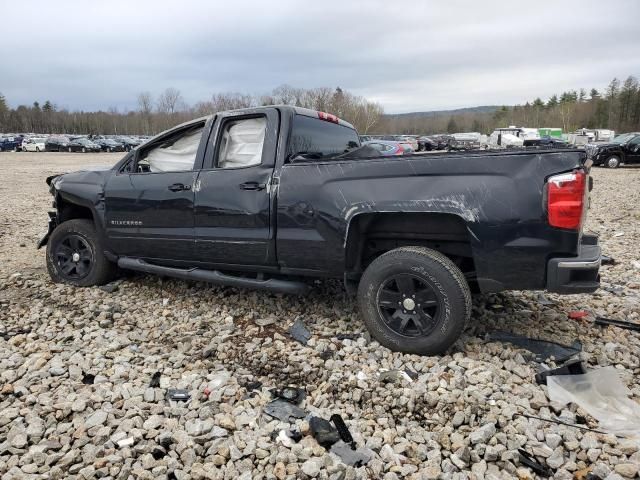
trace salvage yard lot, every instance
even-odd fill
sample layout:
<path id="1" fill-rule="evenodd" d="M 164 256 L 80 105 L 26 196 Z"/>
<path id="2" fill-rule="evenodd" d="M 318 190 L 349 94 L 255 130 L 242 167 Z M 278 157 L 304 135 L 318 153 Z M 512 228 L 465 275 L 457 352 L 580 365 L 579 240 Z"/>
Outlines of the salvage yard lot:
<path id="1" fill-rule="evenodd" d="M 574 472 L 590 466 L 603 478 L 612 471 L 631 476 L 640 464 L 639 448 L 622 439 L 513 415 L 520 412 L 542 417 L 558 416 L 573 424 L 584 411 L 549 404 L 545 389 L 534 382 L 537 365 L 527 352 L 502 343 L 486 341 L 486 333 L 501 330 L 570 344 L 577 339 L 583 343 L 583 357 L 590 368 L 616 366 L 635 400 L 640 402 L 640 333 L 592 326 L 592 318 L 569 320 L 566 313 L 577 309 L 610 318 L 640 322 L 640 168 L 593 169 L 594 184 L 587 228 L 599 234 L 603 251 L 618 263 L 602 267 L 602 287 L 595 295 L 545 296 L 555 304 L 543 306 L 536 292 L 476 296 L 470 325 L 449 356 L 427 357 L 394 353 L 370 341 L 354 305 L 336 282 L 323 282 L 304 299 L 139 275 L 126 275 L 115 289 L 79 289 L 51 283 L 46 271 L 44 250 L 36 251 L 34 246 L 44 232 L 52 198 L 44 182 L 45 176 L 90 166 L 115 163 L 123 154 L 1 153 L 2 175 L 0 186 L 0 335 L 0 397 L 0 477 L 9 478 L 30 474 L 55 478 L 127 477 L 127 473 L 146 478 L 218 478 L 293 478 L 300 477 L 347 478 L 463 478 L 529 478 L 530 471 L 517 463 L 517 448 L 524 448 L 556 470 L 556 478 L 572 479 Z M 342 414 L 358 446 L 370 449 L 372 458 L 365 467 L 353 468 L 323 449 L 309 434 L 306 422 L 298 420 L 303 440 L 286 446 L 272 437 L 285 426 L 261 413 L 272 397 L 269 390 L 293 384 L 307 391 L 302 409 L 327 419 L 334 413 Z M 313 334 L 307 346 L 295 342 L 286 332 L 298 317 Z M 174 404 L 165 400 L 166 388 L 185 388 L 191 392 L 191 402 Z M 407 370 L 411 376 L 383 382 L 377 376 L 383 370 Z M 161 372 L 159 388 L 148 387 L 154 372 Z M 598 428 L 597 422 L 587 416 L 588 426 Z M 351 339 L 339 340 L 338 334 L 352 334 Z"/>

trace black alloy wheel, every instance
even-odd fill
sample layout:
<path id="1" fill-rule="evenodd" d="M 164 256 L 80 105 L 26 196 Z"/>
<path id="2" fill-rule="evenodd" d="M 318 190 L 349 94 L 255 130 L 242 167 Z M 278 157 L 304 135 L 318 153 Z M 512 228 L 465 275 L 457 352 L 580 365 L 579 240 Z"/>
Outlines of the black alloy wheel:
<path id="1" fill-rule="evenodd" d="M 54 250 L 54 260 L 57 264 L 59 274 L 64 280 L 71 281 L 82 279 L 88 275 L 94 262 L 94 254 L 90 244 L 81 235 L 74 233 L 69 233 L 58 242 Z"/>
<path id="2" fill-rule="evenodd" d="M 379 287 L 377 295 L 377 303 L 380 315 L 391 330 L 404 337 L 419 337 L 429 335 L 438 324 L 441 308 L 440 303 L 433 288 L 423 279 L 415 275 L 402 273 L 391 277 Z"/>

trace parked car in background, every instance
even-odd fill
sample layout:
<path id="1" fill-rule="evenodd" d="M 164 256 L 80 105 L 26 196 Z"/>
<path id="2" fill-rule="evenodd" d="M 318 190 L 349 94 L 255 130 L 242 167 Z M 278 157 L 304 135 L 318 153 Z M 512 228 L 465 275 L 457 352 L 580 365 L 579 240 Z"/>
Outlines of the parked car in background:
<path id="1" fill-rule="evenodd" d="M 95 138 L 91 140 L 102 148 L 100 149 L 105 152 L 121 152 L 125 150 L 124 145 L 116 140 L 108 138 Z"/>
<path id="2" fill-rule="evenodd" d="M 548 136 L 544 136 L 538 139 L 525 139 L 523 143 L 524 147 L 552 148 L 570 148 L 571 146 L 566 142 L 561 139 L 553 137 Z"/>
<path id="3" fill-rule="evenodd" d="M 620 135 L 614 138 L 611 142 L 605 143 L 596 143 L 585 145 L 587 157 L 593 161 L 594 165 L 603 165 L 609 168 L 616 168 L 623 164 L 629 164 L 640 163 L 640 132 L 633 132 Z"/>
<path id="4" fill-rule="evenodd" d="M 88 152 L 99 152 L 102 150 L 100 146 L 92 141 L 85 137 L 79 137 L 70 141 L 67 146 L 67 152 L 81 152 L 83 153 Z"/>
<path id="5" fill-rule="evenodd" d="M 364 142 L 362 146 L 368 146 L 376 150 L 379 155 L 387 156 L 402 155 L 406 153 L 410 153 L 410 151 L 406 145 L 398 142 L 379 140 L 371 140 L 373 141 Z"/>
<path id="6" fill-rule="evenodd" d="M 405 145 L 411 149 L 411 151 L 417 151 L 417 142 L 414 138 L 413 141 L 409 141 L 406 136 L 402 135 L 385 135 L 381 137 L 380 136 L 380 140 L 395 142 L 401 143 L 401 144 Z"/>
<path id="7" fill-rule="evenodd" d="M 422 136 L 417 138 L 418 146 L 417 151 L 425 151 L 438 150 L 438 141 L 435 140 L 428 136 Z"/>
<path id="8" fill-rule="evenodd" d="M 58 152 L 67 150 L 68 145 L 70 141 L 68 137 L 64 136 L 49 136 L 45 142 L 45 151 L 50 152 Z"/>
<path id="9" fill-rule="evenodd" d="M 469 132 L 465 133 L 456 133 L 452 134 L 453 139 L 449 143 L 449 149 L 454 150 L 472 150 L 480 148 L 487 145 L 487 137 L 477 132 Z"/>
<path id="10" fill-rule="evenodd" d="M 123 145 L 123 149 L 128 152 L 137 147 L 141 142 L 131 137 L 125 136 L 119 136 L 112 138 L 117 142 L 118 142 Z"/>
<path id="11" fill-rule="evenodd" d="M 450 135 L 440 134 L 435 135 L 430 135 L 429 138 L 433 140 L 437 145 L 437 150 L 443 150 L 447 149 L 452 141 L 454 141 L 454 137 Z"/>
<path id="12" fill-rule="evenodd" d="M 19 136 L 8 136 L 4 137 L 0 137 L 0 152 L 5 151 L 18 151 L 21 147 L 23 137 Z"/>
<path id="13" fill-rule="evenodd" d="M 22 143 L 21 149 L 25 152 L 38 152 L 45 151 L 45 146 L 46 138 L 39 138 L 33 137 L 35 138 L 25 138 Z"/>

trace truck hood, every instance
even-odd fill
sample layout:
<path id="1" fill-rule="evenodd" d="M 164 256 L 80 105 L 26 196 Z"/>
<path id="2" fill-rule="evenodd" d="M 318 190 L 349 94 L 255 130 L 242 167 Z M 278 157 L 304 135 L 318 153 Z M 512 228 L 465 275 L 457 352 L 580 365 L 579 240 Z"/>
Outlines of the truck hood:
<path id="1" fill-rule="evenodd" d="M 102 184 L 107 176 L 112 167 L 108 165 L 98 165 L 94 166 L 89 166 L 85 169 L 53 175 L 46 178 L 47 185 L 51 186 L 53 185 L 57 190 L 62 182 L 67 183 L 89 183 L 93 184 L 98 183 Z"/>

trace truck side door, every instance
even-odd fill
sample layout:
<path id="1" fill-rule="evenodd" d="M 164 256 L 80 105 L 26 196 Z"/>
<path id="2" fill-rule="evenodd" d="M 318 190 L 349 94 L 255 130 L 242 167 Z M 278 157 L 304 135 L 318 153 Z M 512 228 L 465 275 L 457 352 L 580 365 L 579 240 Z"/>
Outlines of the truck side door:
<path id="1" fill-rule="evenodd" d="M 199 168 L 195 158 L 201 158 L 206 144 L 205 121 L 197 123 L 181 127 L 135 152 L 119 172 L 110 178 L 105 188 L 105 223 L 109 246 L 117 255 L 164 261 L 194 261 L 194 186 Z"/>
<path id="2" fill-rule="evenodd" d="M 271 224 L 273 203 L 275 196 L 271 183 L 274 168 L 278 138 L 280 115 L 276 109 L 248 110 L 219 115 L 210 137 L 205 156 L 205 163 L 196 183 L 195 202 L 195 244 L 196 256 L 200 262 L 218 266 L 233 265 L 275 265 L 275 245 L 273 239 L 274 232 Z"/>
<path id="3" fill-rule="evenodd" d="M 640 135 L 638 135 L 629 142 L 626 148 L 625 157 L 625 163 L 640 163 Z"/>

